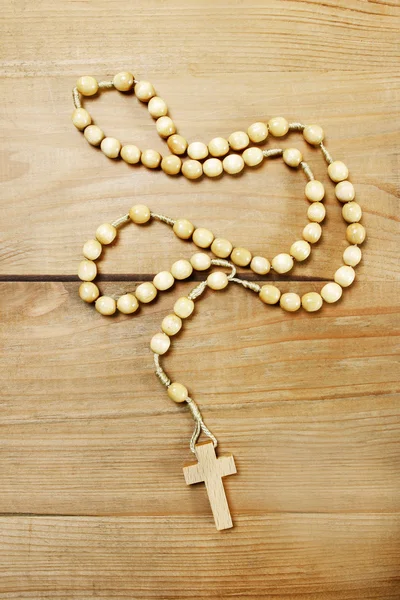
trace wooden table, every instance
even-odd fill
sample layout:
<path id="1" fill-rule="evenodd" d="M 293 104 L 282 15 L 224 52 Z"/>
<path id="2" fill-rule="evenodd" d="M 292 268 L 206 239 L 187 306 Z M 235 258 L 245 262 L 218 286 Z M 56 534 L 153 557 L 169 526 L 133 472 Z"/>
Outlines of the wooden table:
<path id="1" fill-rule="evenodd" d="M 399 266 L 398 254 L 399 124 L 399 5 L 397 1 L 194 1 L 80 2 L 38 0 L 34 3 L 2 2 L 2 176 L 1 307 L 0 599 L 186 599 L 227 598 L 302 600 L 398 599 L 400 595 L 400 408 L 398 392 Z M 272 256 L 298 239 L 305 221 L 304 178 L 276 161 L 234 177 L 192 182 L 110 160 L 88 145 L 71 124 L 71 90 L 78 76 L 90 73 L 104 80 L 122 69 L 131 69 L 137 77 L 151 80 L 167 103 L 181 133 L 190 140 L 209 140 L 281 113 L 289 119 L 322 124 L 331 154 L 349 164 L 368 234 L 356 282 L 337 305 L 325 306 L 318 314 L 289 313 L 261 304 L 256 296 L 238 288 L 206 296 L 165 362 L 173 377 L 186 383 L 225 452 L 234 453 L 239 474 L 225 481 L 235 527 L 222 533 L 216 531 L 203 485 L 186 487 L 181 467 L 191 456 L 188 445 L 193 425 L 186 409 L 170 402 L 154 374 L 148 343 L 179 292 L 171 291 L 133 317 L 104 318 L 78 299 L 76 273 L 82 246 L 100 223 L 115 219 L 138 201 L 174 217 L 183 216 L 257 252 Z M 137 232 L 128 227 L 101 263 L 102 287 L 108 292 L 130 289 L 194 250 L 191 244 L 172 238 L 168 228 L 157 223 Z M 346 230 L 332 189 L 328 184 L 326 227 L 310 261 L 278 280 L 282 291 L 318 291 L 340 265 Z M 132 96 L 110 91 L 93 100 L 90 112 L 109 135 L 166 153 L 145 108 Z M 277 143 L 301 148 L 318 177 L 327 181 L 321 156 L 295 136 Z M 193 281 L 181 284 L 180 294 L 193 287 Z"/>

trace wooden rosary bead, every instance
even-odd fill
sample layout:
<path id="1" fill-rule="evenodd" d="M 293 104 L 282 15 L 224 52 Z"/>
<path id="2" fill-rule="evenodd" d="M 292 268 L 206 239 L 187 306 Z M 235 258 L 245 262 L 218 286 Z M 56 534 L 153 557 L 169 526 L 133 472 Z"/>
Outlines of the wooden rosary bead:
<path id="1" fill-rule="evenodd" d="M 174 134 L 169 137 L 167 141 L 167 144 L 171 152 L 178 155 L 181 155 L 185 153 L 188 146 L 187 141 L 182 136 L 178 134 Z"/>
<path id="2" fill-rule="evenodd" d="M 173 226 L 173 231 L 178 238 L 185 239 L 190 239 L 195 229 L 194 225 L 186 219 L 177 219 Z"/>
<path id="3" fill-rule="evenodd" d="M 190 262 L 192 266 L 195 270 L 203 271 L 208 269 L 211 265 L 211 258 L 207 254 L 198 252 L 200 253 L 196 253 L 190 258 Z"/>
<path id="4" fill-rule="evenodd" d="M 147 81 L 140 81 L 134 86 L 134 91 L 137 98 L 141 101 L 147 103 L 150 99 L 156 95 L 155 89 L 151 83 Z"/>
<path id="5" fill-rule="evenodd" d="M 338 183 L 335 188 L 335 194 L 337 199 L 341 202 L 349 202 L 353 200 L 355 196 L 355 192 L 353 184 L 350 181 L 346 180 Z"/>
<path id="6" fill-rule="evenodd" d="M 162 330 L 169 336 L 175 335 L 181 330 L 182 326 L 182 322 L 181 318 L 174 314 L 168 314 L 163 320 L 161 326 Z"/>
<path id="7" fill-rule="evenodd" d="M 87 259 L 80 262 L 78 269 L 78 276 L 82 281 L 86 281 L 90 282 L 94 280 L 97 274 L 97 269 L 96 264 L 92 261 Z"/>
<path id="8" fill-rule="evenodd" d="M 174 285 L 175 280 L 174 276 L 171 272 L 167 271 L 160 271 L 153 279 L 153 283 L 156 288 L 160 291 L 164 291 L 170 288 Z"/>
<path id="9" fill-rule="evenodd" d="M 252 147 L 245 150 L 242 155 L 244 161 L 246 165 L 251 167 L 259 165 L 263 161 L 264 157 L 263 153 L 261 149 L 257 147 Z"/>
<path id="10" fill-rule="evenodd" d="M 324 198 L 325 192 L 324 186 L 321 182 L 316 180 L 312 180 L 307 183 L 305 187 L 305 194 L 307 199 L 313 202 L 319 202 Z"/>
<path id="11" fill-rule="evenodd" d="M 281 137 L 286 135 L 289 130 L 289 126 L 288 122 L 285 118 L 281 117 L 274 117 L 268 121 L 268 128 L 270 133 L 275 137 Z"/>
<path id="12" fill-rule="evenodd" d="M 229 143 L 225 138 L 221 137 L 217 137 L 212 139 L 208 145 L 208 148 L 211 155 L 215 157 L 219 157 L 223 156 L 227 154 L 229 150 Z"/>
<path id="13" fill-rule="evenodd" d="M 208 156 L 208 149 L 207 145 L 202 142 L 194 142 L 188 145 L 187 152 L 188 156 L 192 159 L 198 160 L 202 160 Z"/>
<path id="14" fill-rule="evenodd" d="M 303 240 L 298 240 L 291 245 L 290 251 L 290 255 L 298 261 L 302 261 L 306 260 L 309 256 L 311 252 L 311 246 L 307 241 Z"/>
<path id="15" fill-rule="evenodd" d="M 81 299 L 88 303 L 94 302 L 99 296 L 99 289 L 95 284 L 91 282 L 85 281 L 80 285 L 79 290 L 79 295 Z"/>
<path id="16" fill-rule="evenodd" d="M 319 223 L 313 222 L 306 225 L 303 230 L 303 238 L 310 243 L 314 243 L 318 242 L 322 234 L 322 229 Z"/>
<path id="17" fill-rule="evenodd" d="M 171 341 L 168 335 L 164 333 L 156 333 L 152 338 L 150 343 L 150 347 L 153 352 L 159 355 L 165 354 L 168 350 L 170 346 Z"/>
<path id="18" fill-rule="evenodd" d="M 307 217 L 308 217 L 310 221 L 319 223 L 323 221 L 326 215 L 326 211 L 325 207 L 322 203 L 318 202 L 313 202 L 313 203 L 309 205 L 307 212 Z"/>
<path id="19" fill-rule="evenodd" d="M 361 249 L 357 246 L 348 246 L 343 253 L 343 260 L 345 264 L 353 267 L 358 265 L 361 260 L 362 256 L 362 254 Z"/>
<path id="20" fill-rule="evenodd" d="M 260 275 L 264 275 L 268 273 L 269 273 L 271 266 L 269 260 L 261 256 L 254 256 L 251 261 L 250 266 L 251 270 L 255 273 Z"/>
<path id="21" fill-rule="evenodd" d="M 202 176 L 203 172 L 203 168 L 201 163 L 196 160 L 189 159 L 183 162 L 182 167 L 182 172 L 185 177 L 190 180 L 195 180 Z"/>
<path id="22" fill-rule="evenodd" d="M 121 143 L 116 138 L 110 137 L 105 137 L 102 141 L 100 147 L 103 153 L 109 158 L 113 158 L 113 159 L 118 157 L 121 149 Z"/>
<path id="23" fill-rule="evenodd" d="M 156 124 L 156 129 L 160 136 L 164 138 L 167 138 L 172 135 L 176 133 L 176 128 L 174 123 L 170 117 L 166 116 L 162 116 L 157 119 Z"/>
<path id="24" fill-rule="evenodd" d="M 174 278 L 178 280 L 183 280 L 190 276 L 193 272 L 193 268 L 191 264 L 188 260 L 184 259 L 180 259 L 174 263 L 171 268 L 171 272 Z"/>
<path id="25" fill-rule="evenodd" d="M 241 247 L 235 247 L 232 251 L 230 258 L 235 265 L 243 267 L 249 265 L 252 259 L 252 255 L 250 251 L 245 248 Z"/>
<path id="26" fill-rule="evenodd" d="M 346 232 L 346 237 L 348 241 L 352 244 L 362 244 L 366 237 L 366 232 L 364 227 L 359 223 L 353 223 L 348 226 Z"/>
<path id="27" fill-rule="evenodd" d="M 180 173 L 182 168 L 182 160 L 176 155 L 172 154 L 163 158 L 161 162 L 161 168 L 166 174 L 171 175 L 176 175 Z"/>
<path id="28" fill-rule="evenodd" d="M 210 230 L 203 228 L 197 228 L 194 232 L 192 238 L 194 243 L 199 247 L 204 248 L 209 248 L 212 243 L 214 239 L 214 235 Z"/>
<path id="29" fill-rule="evenodd" d="M 95 307 L 97 311 L 101 314 L 105 316 L 110 316 L 116 312 L 116 301 L 112 297 L 106 296 L 100 296 L 95 303 Z"/>
<path id="30" fill-rule="evenodd" d="M 137 204 L 132 207 L 129 211 L 129 216 L 132 221 L 136 224 L 142 224 L 146 223 L 150 220 L 151 216 L 151 212 L 149 208 L 145 205 L 141 204 Z"/>
<path id="31" fill-rule="evenodd" d="M 222 238 L 216 238 L 212 243 L 211 250 L 216 257 L 221 258 L 227 258 L 231 254 L 233 247 L 230 241 L 226 239 Z"/>
<path id="32" fill-rule="evenodd" d="M 287 273 L 292 269 L 294 264 L 292 256 L 286 253 L 280 253 L 273 258 L 271 262 L 272 267 L 276 273 L 281 274 Z"/>
<path id="33" fill-rule="evenodd" d="M 117 230 L 113 225 L 108 223 L 104 223 L 97 228 L 96 233 L 96 237 L 99 242 L 104 245 L 111 244 L 114 240 L 117 234 Z"/>
<path id="34" fill-rule="evenodd" d="M 243 131 L 236 131 L 231 134 L 228 139 L 228 143 L 233 150 L 237 151 L 245 149 L 249 144 L 249 137 L 247 133 Z"/>
<path id="35" fill-rule="evenodd" d="M 284 163 L 293 168 L 297 168 L 299 166 L 303 159 L 302 153 L 297 149 L 295 148 L 289 148 L 284 150 L 283 155 L 283 157 Z"/>
<path id="36" fill-rule="evenodd" d="M 223 172 L 223 168 L 222 161 L 216 158 L 210 158 L 212 159 L 207 159 L 203 164 L 203 170 L 205 175 L 211 178 L 219 176 Z"/>
<path id="37" fill-rule="evenodd" d="M 105 137 L 104 133 L 98 126 L 94 125 L 88 125 L 84 130 L 84 136 L 87 141 L 92 145 L 95 146 L 99 146 L 102 141 Z"/>
<path id="38" fill-rule="evenodd" d="M 313 145 L 320 145 L 324 138 L 324 132 L 322 128 L 318 125 L 308 125 L 304 128 L 303 133 L 304 139 L 309 143 Z"/>
<path id="39" fill-rule="evenodd" d="M 300 308 L 301 304 L 301 300 L 298 294 L 289 292 L 290 293 L 284 293 L 280 298 L 280 304 L 281 308 L 282 308 L 288 312 L 295 312 Z"/>
<path id="40" fill-rule="evenodd" d="M 148 105 L 148 109 L 149 113 L 153 118 L 157 119 L 161 117 L 166 116 L 168 112 L 168 108 L 166 103 L 161 97 L 155 96 L 149 100 Z"/>
<path id="41" fill-rule="evenodd" d="M 207 284 L 211 289 L 216 290 L 220 290 L 226 288 L 229 282 L 227 275 L 221 271 L 216 271 L 212 273 L 207 277 Z"/>
<path id="42" fill-rule="evenodd" d="M 82 95 L 87 96 L 91 96 L 95 95 L 98 91 L 98 82 L 94 77 L 90 76 L 81 76 L 77 81 L 76 86 L 78 90 Z"/>
<path id="43" fill-rule="evenodd" d="M 301 299 L 301 303 L 303 308 L 308 312 L 314 312 L 318 311 L 322 307 L 323 301 L 321 295 L 315 292 L 310 292 L 303 295 Z"/>
<path id="44" fill-rule="evenodd" d="M 138 300 L 143 303 L 148 303 L 155 299 L 157 295 L 157 290 L 153 283 L 149 282 L 144 282 L 137 287 L 135 291 L 135 295 Z"/>
<path id="45" fill-rule="evenodd" d="M 352 266 L 344 265 L 335 271 L 334 278 L 335 282 L 339 284 L 342 288 L 350 286 L 353 282 L 355 278 L 355 272 Z"/>
<path id="46" fill-rule="evenodd" d="M 113 80 L 113 84 L 115 88 L 119 91 L 124 92 L 130 91 L 132 89 L 134 82 L 134 77 L 132 73 L 126 71 L 118 73 L 114 76 Z"/>
<path id="47" fill-rule="evenodd" d="M 328 303 L 333 303 L 337 301 L 341 298 L 343 292 L 342 287 L 338 284 L 334 282 L 328 282 L 322 289 L 320 293 L 324 301 Z"/>
<path id="48" fill-rule="evenodd" d="M 132 314 L 137 311 L 139 307 L 139 303 L 137 299 L 134 295 L 130 293 L 126 293 L 120 297 L 117 301 L 117 307 L 120 312 L 124 314 Z"/>
<path id="49" fill-rule="evenodd" d="M 188 390 L 184 385 L 177 382 L 172 382 L 168 387 L 167 391 L 169 398 L 176 402 L 179 403 L 186 401 L 188 394 Z"/>
<path id="50" fill-rule="evenodd" d="M 92 261 L 97 259 L 100 255 L 102 251 L 102 246 L 100 242 L 96 239 L 91 239 L 93 240 L 89 240 L 84 244 L 83 249 L 83 254 L 87 259 L 92 260 Z"/>
<path id="51" fill-rule="evenodd" d="M 277 304 L 280 298 L 281 294 L 280 290 L 277 287 L 270 284 L 265 284 L 267 285 L 263 285 L 259 293 L 259 296 L 263 303 L 271 305 Z"/>
<path id="52" fill-rule="evenodd" d="M 187 297 L 181 297 L 175 302 L 174 307 L 174 313 L 182 319 L 187 318 L 191 315 L 194 309 L 194 302 Z"/>
<path id="53" fill-rule="evenodd" d="M 348 178 L 349 172 L 347 166 L 343 162 L 339 161 L 335 161 L 330 163 L 328 167 L 328 174 L 330 178 L 333 182 L 340 182 L 345 180 Z"/>
<path id="54" fill-rule="evenodd" d="M 72 121 L 75 127 L 80 130 L 84 130 L 86 127 L 90 125 L 92 121 L 90 116 L 88 112 L 83 108 L 77 108 L 73 111 L 72 116 Z"/>
<path id="55" fill-rule="evenodd" d="M 132 144 L 127 144 L 129 145 L 124 145 L 121 149 L 120 154 L 121 158 L 128 164 L 136 164 L 140 162 L 141 156 L 141 151 L 137 146 Z"/>
<path id="56" fill-rule="evenodd" d="M 360 205 L 357 202 L 351 201 L 344 204 L 342 208 L 342 215 L 345 221 L 349 223 L 354 223 L 360 221 L 362 216 L 362 210 Z"/>
<path id="57" fill-rule="evenodd" d="M 161 155 L 156 151 L 151 149 L 147 149 L 142 152 L 141 157 L 141 163 L 146 167 L 152 169 L 158 168 L 161 162 Z"/>
<path id="58" fill-rule="evenodd" d="M 235 154 L 230 154 L 223 159 L 223 167 L 225 172 L 232 175 L 237 174 L 243 170 L 244 166 L 244 161 L 241 155 Z"/>
<path id="59" fill-rule="evenodd" d="M 250 140 L 254 143 L 260 143 L 266 140 L 268 136 L 268 128 L 266 124 L 262 122 L 255 122 L 246 130 Z"/>

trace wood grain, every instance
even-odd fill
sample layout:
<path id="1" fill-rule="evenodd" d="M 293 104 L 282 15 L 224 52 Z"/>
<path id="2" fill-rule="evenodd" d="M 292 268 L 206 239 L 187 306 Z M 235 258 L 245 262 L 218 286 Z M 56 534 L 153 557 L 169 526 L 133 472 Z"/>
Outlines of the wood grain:
<path id="1" fill-rule="evenodd" d="M 400 597 L 399 354 L 399 264 L 398 257 L 400 8 L 397 1 L 284 0 L 161 2 L 40 0 L 34 3 L 2 2 L 0 65 L 1 195 L 0 288 L 0 600 L 121 598 L 159 600 L 245 598 L 249 600 L 396 600 Z M 104 318 L 78 299 L 76 273 L 82 246 L 101 222 L 113 220 L 139 201 L 173 217 L 184 216 L 268 257 L 289 248 L 307 222 L 303 175 L 294 173 L 277 160 L 236 177 L 191 182 L 106 159 L 71 126 L 71 89 L 79 75 L 88 73 L 105 80 L 121 69 L 131 69 L 137 77 L 151 80 L 167 103 L 180 132 L 190 140 L 209 140 L 278 114 L 324 126 L 330 153 L 348 164 L 368 233 L 356 281 L 336 306 L 326 306 L 317 314 L 289 314 L 261 304 L 257 296 L 236 287 L 219 293 L 207 292 L 163 362 L 170 375 L 186 384 L 220 443 L 220 453 L 234 453 L 239 475 L 223 479 L 235 528 L 216 533 L 204 486 L 186 486 L 181 466 L 192 457 L 188 446 L 193 424 L 186 408 L 172 403 L 154 375 L 148 342 L 175 301 L 175 288 L 133 317 Z M 100 263 L 100 287 L 111 294 L 131 289 L 182 256 L 190 256 L 194 246 L 173 237 L 167 227 L 156 223 L 144 228 L 126 227 Z M 326 228 L 310 259 L 288 276 L 277 277 L 281 291 L 318 291 L 341 263 L 345 226 L 328 182 Z M 166 153 L 145 108 L 132 96 L 106 92 L 89 102 L 92 115 L 109 135 Z M 300 147 L 318 178 L 327 182 L 323 159 L 295 136 L 267 144 Z M 193 280 L 178 286 L 183 294 L 195 285 Z"/>

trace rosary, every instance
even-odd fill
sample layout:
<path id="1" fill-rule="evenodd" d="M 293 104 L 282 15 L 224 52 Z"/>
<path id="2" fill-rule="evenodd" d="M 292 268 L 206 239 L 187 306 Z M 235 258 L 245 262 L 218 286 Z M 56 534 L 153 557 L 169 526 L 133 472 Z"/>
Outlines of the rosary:
<path id="1" fill-rule="evenodd" d="M 166 315 L 161 324 L 161 330 L 151 338 L 150 347 L 153 354 L 156 375 L 164 386 L 170 399 L 178 403 L 187 403 L 195 424 L 189 448 L 198 460 L 183 467 L 186 484 L 205 483 L 216 527 L 219 531 L 233 526 L 222 478 L 237 473 L 233 455 L 216 456 L 217 440 L 205 423 L 198 407 L 184 384 L 171 380 L 161 364 L 161 356 L 169 351 L 172 337 L 181 330 L 184 320 L 191 316 L 198 300 L 206 289 L 221 290 L 233 282 L 258 295 L 263 304 L 278 305 L 285 311 L 294 312 L 302 308 L 308 312 L 319 311 L 324 303 L 333 304 L 341 298 L 343 290 L 352 284 L 355 278 L 354 267 L 360 262 L 362 255 L 359 246 L 365 240 L 366 232 L 361 222 L 362 209 L 355 199 L 355 190 L 348 178 L 348 169 L 343 162 L 333 160 L 324 143 L 324 131 L 320 126 L 289 122 L 283 117 L 271 118 L 268 123 L 255 122 L 246 131 L 236 131 L 227 138 L 216 137 L 207 144 L 197 141 L 189 144 L 177 131 L 164 100 L 157 96 L 154 88 L 149 81 L 137 81 L 130 72 L 120 72 L 110 81 L 99 82 L 92 76 L 80 77 L 73 91 L 74 110 L 71 121 L 92 146 L 97 146 L 110 159 L 122 158 L 128 164 L 140 163 L 150 169 L 160 168 L 169 176 L 183 175 L 192 180 L 205 176 L 217 177 L 225 173 L 232 175 L 238 174 L 246 167 L 255 167 L 267 159 L 282 157 L 285 164 L 294 169 L 302 169 L 306 178 L 305 195 L 309 203 L 307 212 L 308 222 L 302 232 L 302 239 L 293 242 L 288 252 L 279 253 L 270 260 L 263 256 L 255 255 L 246 247 L 235 246 L 227 239 L 215 236 L 209 229 L 196 226 L 185 218 L 173 218 L 154 212 L 144 205 L 138 204 L 112 223 L 100 224 L 93 238 L 83 245 L 84 260 L 79 264 L 78 273 L 80 280 L 79 295 L 84 302 L 93 303 L 99 314 L 108 316 L 118 312 L 128 315 L 136 312 L 140 303 L 146 304 L 154 300 L 158 293 L 171 288 L 176 281 L 187 279 L 194 271 L 207 271 L 213 267 L 228 268 L 228 273 L 215 269 L 188 294 L 177 299 L 170 314 Z M 282 293 L 275 285 L 267 284 L 261 286 L 252 281 L 236 277 L 236 266 L 250 268 L 253 273 L 264 277 L 271 271 L 280 274 L 288 273 L 296 263 L 308 259 L 312 246 L 320 239 L 326 211 L 323 201 L 325 193 L 324 185 L 316 178 L 297 148 L 273 148 L 264 150 L 259 147 L 269 137 L 281 138 L 290 132 L 300 132 L 309 144 L 320 148 L 328 167 L 328 176 L 335 186 L 335 197 L 343 204 L 342 215 L 347 225 L 346 238 L 349 243 L 343 253 L 343 265 L 336 270 L 332 281 L 324 285 L 319 293 L 311 291 L 301 297 L 294 292 Z M 101 256 L 103 246 L 115 242 L 119 229 L 129 222 L 139 226 L 153 220 L 169 225 L 178 238 L 191 241 L 201 250 L 188 259 L 180 259 L 173 263 L 170 270 L 157 273 L 152 282 L 140 283 L 132 293 L 126 293 L 117 298 L 101 294 L 94 281 L 97 274 L 96 260 Z M 170 154 L 163 157 L 153 149 L 141 150 L 134 144 L 123 145 L 116 138 L 107 136 L 92 120 L 90 115 L 81 103 L 82 96 L 90 97 L 105 89 L 115 89 L 123 93 L 133 90 L 137 98 L 148 106 L 148 111 L 155 120 L 157 133 L 166 140 Z M 198 442 L 201 432 L 207 437 L 208 441 Z M 210 250 L 214 258 L 203 250 Z"/>

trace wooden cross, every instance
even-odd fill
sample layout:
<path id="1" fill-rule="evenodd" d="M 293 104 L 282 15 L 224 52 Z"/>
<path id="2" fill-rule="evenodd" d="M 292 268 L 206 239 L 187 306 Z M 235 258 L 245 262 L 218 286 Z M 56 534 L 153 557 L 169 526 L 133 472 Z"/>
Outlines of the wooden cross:
<path id="1" fill-rule="evenodd" d="M 229 528 L 233 526 L 228 504 L 225 493 L 222 477 L 237 473 L 233 455 L 225 455 L 218 458 L 216 456 L 213 441 L 201 442 L 195 446 L 198 463 L 188 463 L 183 469 L 186 483 L 189 485 L 201 482 L 205 483 L 208 495 L 217 530 L 221 530 Z"/>

